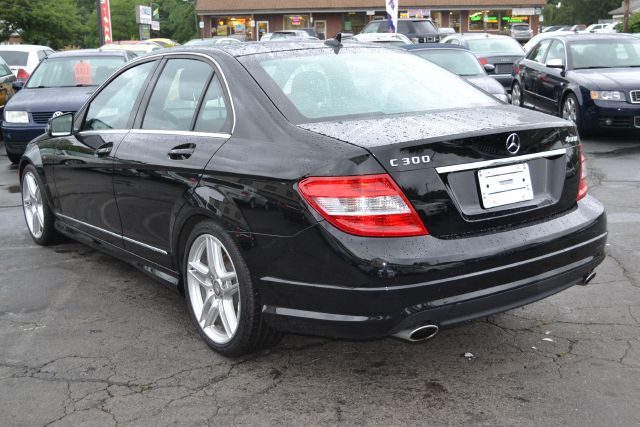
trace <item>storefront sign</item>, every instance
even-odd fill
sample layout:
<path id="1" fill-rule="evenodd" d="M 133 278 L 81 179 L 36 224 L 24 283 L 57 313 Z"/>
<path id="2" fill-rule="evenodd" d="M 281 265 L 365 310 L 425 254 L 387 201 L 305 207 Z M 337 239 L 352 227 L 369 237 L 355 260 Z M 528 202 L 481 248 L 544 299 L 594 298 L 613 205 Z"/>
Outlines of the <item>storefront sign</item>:
<path id="1" fill-rule="evenodd" d="M 513 8 L 512 11 L 512 15 L 516 16 L 517 15 L 535 15 L 535 8 Z"/>
<path id="2" fill-rule="evenodd" d="M 150 6 L 138 5 L 136 8 L 136 23 L 140 24 L 151 25 L 152 21 L 152 9 Z"/>
<path id="3" fill-rule="evenodd" d="M 375 14 L 375 10 L 367 10 L 366 13 L 367 16 L 374 16 Z"/>
<path id="4" fill-rule="evenodd" d="M 430 17 L 430 9 L 408 9 L 407 14 L 409 18 L 426 18 Z"/>
<path id="5" fill-rule="evenodd" d="M 103 39 L 105 44 L 112 43 L 112 29 L 110 17 L 110 7 L 109 0 L 100 0 L 100 12 L 102 31 Z"/>
<path id="6" fill-rule="evenodd" d="M 386 9 L 388 20 L 388 32 L 393 32 L 393 33 L 397 32 L 398 10 L 398 0 L 386 0 Z"/>
<path id="7" fill-rule="evenodd" d="M 152 21 L 151 24 L 151 30 L 155 31 L 159 31 L 160 29 L 160 22 L 158 21 Z"/>

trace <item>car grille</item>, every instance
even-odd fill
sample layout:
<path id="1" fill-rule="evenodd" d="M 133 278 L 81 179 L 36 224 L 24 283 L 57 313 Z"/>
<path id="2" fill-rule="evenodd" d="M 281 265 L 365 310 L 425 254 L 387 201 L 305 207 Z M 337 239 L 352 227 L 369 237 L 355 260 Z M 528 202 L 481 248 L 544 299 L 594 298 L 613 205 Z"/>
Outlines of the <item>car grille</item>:
<path id="1" fill-rule="evenodd" d="M 630 98 L 632 103 L 640 103 L 640 90 L 635 90 L 630 92 Z"/>
<path id="2" fill-rule="evenodd" d="M 47 124 L 49 119 L 53 116 L 54 112 L 34 112 L 32 113 L 31 113 L 33 121 L 36 123 L 41 124 Z"/>

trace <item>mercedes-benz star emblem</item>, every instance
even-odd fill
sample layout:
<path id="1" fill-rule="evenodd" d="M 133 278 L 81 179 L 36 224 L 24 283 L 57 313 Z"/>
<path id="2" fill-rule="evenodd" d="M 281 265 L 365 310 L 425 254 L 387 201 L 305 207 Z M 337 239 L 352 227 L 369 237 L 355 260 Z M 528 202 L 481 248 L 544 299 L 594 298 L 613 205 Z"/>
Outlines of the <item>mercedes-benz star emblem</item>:
<path id="1" fill-rule="evenodd" d="M 509 135 L 506 141 L 506 148 L 509 153 L 513 155 L 517 154 L 519 152 L 521 145 L 519 136 L 515 133 L 511 133 L 513 134 Z"/>
<path id="2" fill-rule="evenodd" d="M 64 114 L 64 113 L 60 111 L 57 111 L 53 113 L 52 118 L 55 118 Z"/>

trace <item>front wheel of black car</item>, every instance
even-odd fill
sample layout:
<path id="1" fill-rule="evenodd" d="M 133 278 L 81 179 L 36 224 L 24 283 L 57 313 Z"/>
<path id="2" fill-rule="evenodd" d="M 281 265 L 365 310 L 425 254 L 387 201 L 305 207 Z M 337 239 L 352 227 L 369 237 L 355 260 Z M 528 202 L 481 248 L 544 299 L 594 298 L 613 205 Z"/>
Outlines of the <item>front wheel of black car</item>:
<path id="1" fill-rule="evenodd" d="M 522 92 L 520 84 L 516 82 L 515 81 L 512 88 L 511 99 L 511 104 L 515 106 L 522 107 L 523 103 Z"/>
<path id="2" fill-rule="evenodd" d="M 54 228 L 54 215 L 47 202 L 45 196 L 43 183 L 36 169 L 33 165 L 27 165 L 23 171 L 21 181 L 23 210 L 26 223 L 31 236 L 36 243 L 42 245 L 46 245 L 56 242 L 57 234 Z"/>
<path id="3" fill-rule="evenodd" d="M 197 225 L 191 233 L 186 245 L 182 271 L 188 310 L 200 336 L 213 349 L 226 356 L 236 356 L 273 345 L 278 342 L 282 335 L 265 324 L 262 316 L 258 293 L 252 283 L 248 268 L 237 246 L 226 232 L 214 222 L 204 221 Z"/>
<path id="4" fill-rule="evenodd" d="M 576 97 L 574 94 L 570 93 L 571 94 L 566 95 L 562 103 L 561 108 L 561 117 L 574 123 L 580 132 L 584 131 L 581 126 L 580 106 Z"/>

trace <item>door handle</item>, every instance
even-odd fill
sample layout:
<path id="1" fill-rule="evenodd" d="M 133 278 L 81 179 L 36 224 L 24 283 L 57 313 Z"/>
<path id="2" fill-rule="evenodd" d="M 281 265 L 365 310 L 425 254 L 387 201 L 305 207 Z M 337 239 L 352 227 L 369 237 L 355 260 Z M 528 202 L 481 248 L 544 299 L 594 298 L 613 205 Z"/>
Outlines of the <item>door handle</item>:
<path id="1" fill-rule="evenodd" d="M 185 144 L 177 146 L 168 151 L 168 155 L 170 159 L 175 160 L 181 160 L 188 159 L 193 153 L 195 151 L 196 145 L 192 143 L 188 144 Z"/>
<path id="2" fill-rule="evenodd" d="M 108 155 L 109 155 L 112 150 L 113 146 L 113 142 L 108 142 L 104 144 L 97 148 L 95 152 L 98 157 L 104 157 Z"/>

